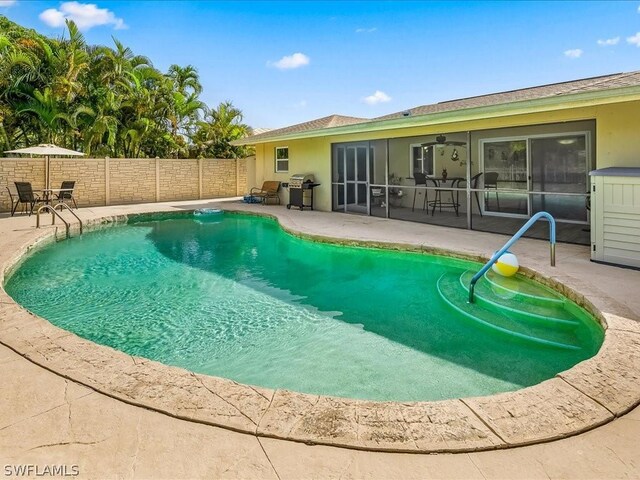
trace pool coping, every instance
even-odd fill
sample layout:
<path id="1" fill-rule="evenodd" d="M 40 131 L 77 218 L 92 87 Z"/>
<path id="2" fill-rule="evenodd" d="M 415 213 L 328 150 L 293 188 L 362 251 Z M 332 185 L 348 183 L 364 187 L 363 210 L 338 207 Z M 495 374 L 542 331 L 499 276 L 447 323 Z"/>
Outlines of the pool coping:
<path id="1" fill-rule="evenodd" d="M 430 402 L 380 402 L 339 398 L 249 386 L 226 379 L 193 373 L 180 368 L 133 356 L 91 342 L 59 328 L 19 306 L 1 288 L 0 293 L 0 342 L 41 367 L 121 401 L 167 414 L 173 417 L 264 437 L 367 450 L 418 453 L 463 452 L 505 448 L 549 441 L 575 435 L 594 428 L 625 414 L 640 403 L 640 324 L 633 320 L 598 310 L 586 295 L 532 268 L 526 268 L 523 273 L 561 292 L 594 314 L 605 327 L 604 343 L 597 355 L 535 386 L 496 395 Z M 306 232 L 285 216 L 224 206 L 225 210 L 274 218 L 287 233 L 314 241 L 438 254 L 483 261 L 485 257 L 422 245 L 340 238 Z M 4 277 L 33 250 L 62 236 L 65 230 L 49 229 L 34 232 L 12 249 L 0 253 L 0 285 L 4 284 Z M 129 215 L 95 217 L 86 222 L 87 231 L 128 221 Z"/>

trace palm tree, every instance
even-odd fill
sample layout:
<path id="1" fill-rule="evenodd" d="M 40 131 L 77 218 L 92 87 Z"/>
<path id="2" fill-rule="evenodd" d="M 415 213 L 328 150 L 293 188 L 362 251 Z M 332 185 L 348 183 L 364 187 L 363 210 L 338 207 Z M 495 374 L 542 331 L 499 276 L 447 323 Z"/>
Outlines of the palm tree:
<path id="1" fill-rule="evenodd" d="M 66 123 L 69 127 L 73 122 L 70 116 L 64 112 L 60 102 L 53 93 L 51 89 L 47 87 L 43 92 L 35 90 L 29 101 L 19 104 L 17 114 L 29 113 L 34 115 L 43 127 L 42 132 L 47 136 L 44 138 L 38 138 L 39 142 L 46 141 L 50 143 L 55 143 L 61 141 L 62 129 L 62 124 Z"/>
<path id="2" fill-rule="evenodd" d="M 138 157 L 206 155 L 224 157 L 241 156 L 247 149 L 229 146 L 229 141 L 246 135 L 248 128 L 242 121 L 242 113 L 229 102 L 224 102 L 210 111 L 200 98 L 202 89 L 197 70 L 191 65 L 184 66 L 172 65 L 165 74 L 154 68 L 149 58 L 138 55 L 113 37 L 113 47 L 88 45 L 74 22 L 68 21 L 66 35 L 55 40 L 45 37 L 32 30 L 27 30 L 0 15 L 0 129 L 0 145 L 6 149 L 29 145 L 35 142 L 50 141 L 75 149 L 82 148 L 87 154 Z"/>
<path id="3" fill-rule="evenodd" d="M 195 135 L 196 146 L 200 154 L 209 155 L 215 158 L 235 158 L 247 156 L 249 150 L 245 147 L 230 146 L 229 142 L 247 136 L 250 131 L 250 127 L 242 122 L 243 118 L 242 112 L 238 109 L 230 101 L 226 101 L 219 104 L 217 108 L 210 110 L 206 113 L 205 120 L 198 123 L 198 129 Z"/>
<path id="4" fill-rule="evenodd" d="M 197 97 L 202 91 L 202 87 L 199 81 L 199 76 L 197 70 L 192 65 L 188 65 L 184 68 L 174 64 L 169 67 L 168 75 L 174 82 L 177 91 L 185 95 L 189 93 L 195 94 Z"/>
<path id="5" fill-rule="evenodd" d="M 53 51 L 52 64 L 54 72 L 54 76 L 51 87 L 57 97 L 62 97 L 67 104 L 71 103 L 77 95 L 83 92 L 84 87 L 81 79 L 81 75 L 90 68 L 89 57 L 86 43 L 84 38 L 73 21 L 67 20 L 66 23 L 69 33 L 69 40 L 61 40 L 58 48 Z"/>

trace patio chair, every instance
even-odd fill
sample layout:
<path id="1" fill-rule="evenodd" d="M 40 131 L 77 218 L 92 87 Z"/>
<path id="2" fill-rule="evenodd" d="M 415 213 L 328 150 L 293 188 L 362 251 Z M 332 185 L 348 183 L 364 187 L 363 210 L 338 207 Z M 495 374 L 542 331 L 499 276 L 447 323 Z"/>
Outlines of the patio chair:
<path id="1" fill-rule="evenodd" d="M 10 201 L 10 208 L 11 216 L 15 215 L 14 214 L 15 209 L 19 203 L 17 192 L 13 191 L 12 190 L 9 186 L 5 186 L 8 193 Z"/>
<path id="2" fill-rule="evenodd" d="M 73 195 L 73 191 L 75 187 L 75 181 L 63 181 L 60 188 L 61 191 L 56 195 L 56 199 L 60 202 L 65 202 L 65 200 L 70 200 L 73 202 L 74 208 L 78 208 L 76 201 Z"/>
<path id="3" fill-rule="evenodd" d="M 481 172 L 472 177 L 470 183 L 472 189 L 477 189 L 480 177 L 484 174 Z M 480 216 L 482 217 L 483 215 L 479 199 L 479 192 L 475 191 L 474 193 Z M 466 179 L 461 179 L 458 183 L 458 188 L 462 188 L 466 187 Z M 457 193 L 460 194 L 459 190 Z M 458 201 L 459 204 L 459 198 Z"/>
<path id="4" fill-rule="evenodd" d="M 251 197 L 257 198 L 261 200 L 261 203 L 266 204 L 269 199 L 273 199 L 277 200 L 277 204 L 280 204 L 280 199 L 278 191 L 279 191 L 281 182 L 279 181 L 264 181 L 262 187 L 254 187 L 250 190 L 249 195 Z"/>
<path id="5" fill-rule="evenodd" d="M 412 209 L 412 213 L 415 209 L 416 196 L 418 192 L 418 186 L 425 186 L 425 197 L 423 203 L 423 210 L 424 210 L 428 201 L 428 190 L 426 190 L 427 182 L 427 178 L 425 174 L 421 172 L 414 172 L 414 177 L 416 189 L 415 187 L 414 191 L 414 195 Z"/>
<path id="6" fill-rule="evenodd" d="M 495 189 L 495 194 L 497 206 L 497 210 L 500 211 L 500 207 L 498 194 L 497 187 L 497 182 L 499 175 L 497 172 L 485 172 L 484 183 L 484 189 Z M 488 205 L 488 192 L 485 192 L 485 209 Z"/>
<path id="7" fill-rule="evenodd" d="M 18 200 L 13 208 L 12 212 L 12 216 L 13 216 L 19 204 L 22 203 L 23 205 L 23 212 L 27 210 L 27 204 L 29 207 L 29 216 L 33 213 L 34 206 L 38 203 L 43 203 L 43 201 L 38 195 L 34 193 L 30 182 L 14 182 L 15 184 L 18 195 Z"/>

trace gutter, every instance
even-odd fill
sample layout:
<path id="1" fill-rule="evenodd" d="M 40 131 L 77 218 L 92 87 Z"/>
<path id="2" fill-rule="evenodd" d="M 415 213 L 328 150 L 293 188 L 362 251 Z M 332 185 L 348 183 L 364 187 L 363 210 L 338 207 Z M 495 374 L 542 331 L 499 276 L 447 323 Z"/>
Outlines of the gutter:
<path id="1" fill-rule="evenodd" d="M 372 120 L 350 125 L 270 136 L 254 139 L 248 137 L 230 142 L 234 146 L 254 145 L 276 141 L 362 133 L 433 125 L 490 118 L 502 117 L 522 114 L 537 113 L 541 111 L 550 111 L 640 100 L 640 86 L 632 86 L 588 92 L 554 96 L 495 105 L 476 107 L 422 115 L 403 117 L 380 121 Z"/>

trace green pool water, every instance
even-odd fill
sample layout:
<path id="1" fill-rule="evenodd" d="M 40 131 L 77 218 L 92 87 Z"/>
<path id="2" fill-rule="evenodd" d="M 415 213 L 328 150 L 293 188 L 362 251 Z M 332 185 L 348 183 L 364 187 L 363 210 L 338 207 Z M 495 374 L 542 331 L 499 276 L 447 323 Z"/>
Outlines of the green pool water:
<path id="1" fill-rule="evenodd" d="M 197 372 L 229 378 L 242 383 L 311 393 L 377 400 L 433 400 L 491 394 L 536 384 L 596 353 L 603 339 L 601 327 L 585 315 L 574 330 L 578 348 L 562 349 L 515 339 L 475 324 L 444 301 L 436 286 L 441 277 L 480 268 L 478 264 L 444 257 L 315 243 L 287 235 L 273 220 L 229 213 L 201 220 L 187 214 L 168 219 L 141 218 L 126 225 L 107 228 L 46 247 L 32 254 L 9 278 L 4 288 L 17 302 L 56 325 L 95 342 L 133 354 Z"/>

